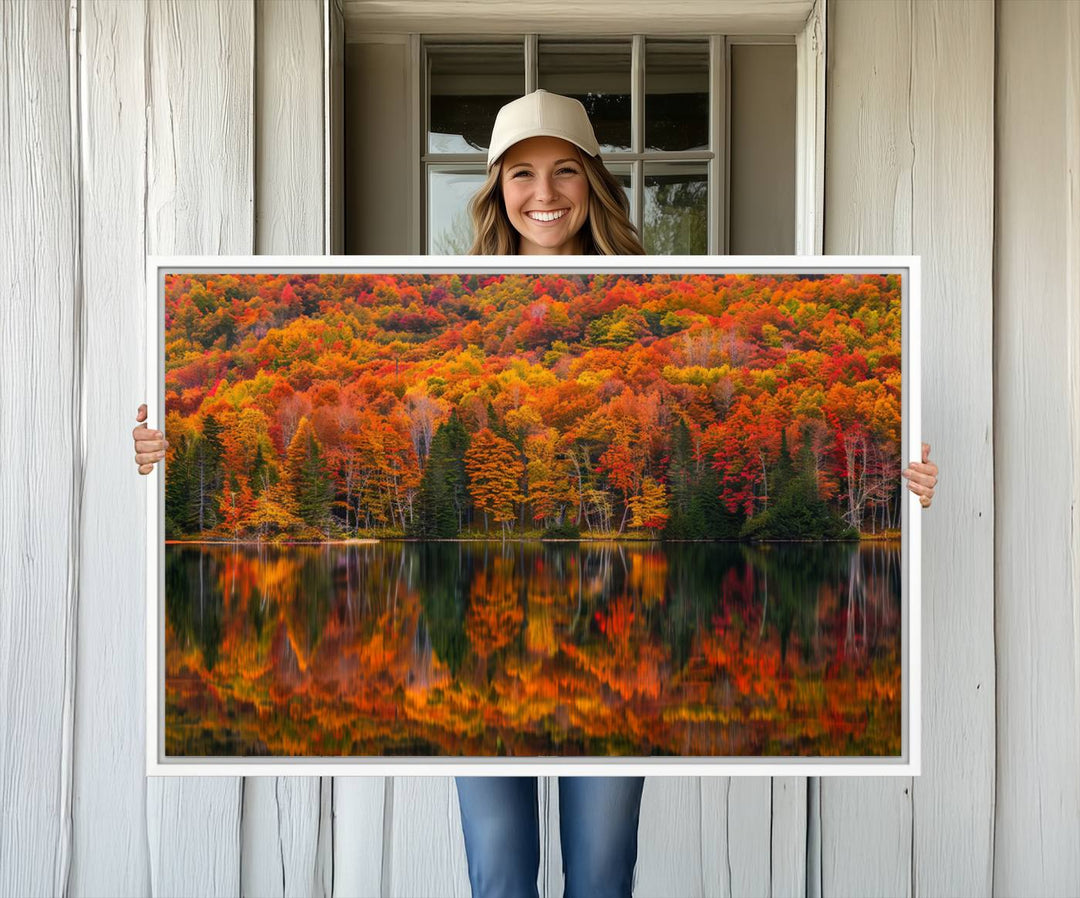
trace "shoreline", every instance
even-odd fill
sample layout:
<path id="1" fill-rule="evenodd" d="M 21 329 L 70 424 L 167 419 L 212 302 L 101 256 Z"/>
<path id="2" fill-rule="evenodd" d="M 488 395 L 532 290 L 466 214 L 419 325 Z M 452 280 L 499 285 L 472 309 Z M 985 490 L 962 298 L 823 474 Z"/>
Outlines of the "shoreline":
<path id="1" fill-rule="evenodd" d="M 667 540 L 643 537 L 591 537 L 569 538 L 515 537 L 503 538 L 497 537 L 445 538 L 421 539 L 398 536 L 378 538 L 354 538 L 339 540 L 165 540 L 164 545 L 272 545 L 276 546 L 295 545 L 376 545 L 384 543 L 407 543 L 414 544 L 437 543 L 548 543 L 552 544 L 615 543 L 662 545 L 687 544 L 716 544 L 720 543 L 754 545 L 785 543 L 831 543 L 902 542 L 902 536 L 867 535 L 856 539 L 824 539 L 814 538 L 768 539 L 721 539 Z"/>

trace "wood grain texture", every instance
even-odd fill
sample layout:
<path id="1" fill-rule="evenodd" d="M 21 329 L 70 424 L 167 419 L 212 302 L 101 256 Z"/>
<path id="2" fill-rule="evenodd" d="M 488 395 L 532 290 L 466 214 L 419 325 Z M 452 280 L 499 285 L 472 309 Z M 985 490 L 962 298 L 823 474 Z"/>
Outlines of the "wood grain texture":
<path id="1" fill-rule="evenodd" d="M 74 673 L 82 477 L 84 458 L 80 360 L 82 296 L 78 279 L 77 172 L 73 170 L 74 127 L 71 108 L 67 3 L 55 0 L 47 3 L 5 5 L 0 22 L 3 113 L 0 117 L 0 169 L 4 198 L 0 206 L 0 345 L 4 360 L 0 367 L 0 551 L 0 712 L 5 734 L 0 742 L 0 894 L 22 896 L 60 894 L 65 888 L 70 859 L 71 745 L 74 708 Z"/>
<path id="2" fill-rule="evenodd" d="M 702 840 L 703 894 L 731 896 L 772 894 L 773 889 L 772 875 L 773 829 L 771 792 L 773 779 L 768 777 L 726 777 L 722 778 L 702 778 Z M 781 850 L 796 851 L 798 846 L 790 845 Z"/>
<path id="3" fill-rule="evenodd" d="M 466 898 L 471 894 L 458 798 L 453 777 L 398 777 L 392 779 L 392 801 L 387 840 L 384 844 L 384 867 L 383 894 L 395 898 L 414 898 L 418 896 Z"/>
<path id="4" fill-rule="evenodd" d="M 140 3 L 96 0 L 79 4 L 81 140 L 80 165 L 82 268 L 85 307 L 84 412 L 87 425 L 81 564 L 79 571 L 79 644 L 76 685 L 73 828 L 74 849 L 68 895 L 145 896 L 151 891 L 146 823 L 145 732 L 145 526 L 145 492 L 153 481 L 137 474 L 130 435 L 138 405 L 147 399 L 143 384 L 146 369 L 144 271 L 144 194 L 146 182 L 146 6 Z"/>
<path id="5" fill-rule="evenodd" d="M 323 23 L 323 0 L 261 0 L 255 7 L 255 197 L 255 252 L 259 254 L 322 254 L 327 251 L 325 229 L 325 196 Z"/>
<path id="6" fill-rule="evenodd" d="M 771 846 L 770 850 L 771 894 L 775 898 L 803 898 L 806 894 L 807 862 L 808 777 L 771 777 Z"/>
<path id="7" fill-rule="evenodd" d="M 290 255 L 323 254 L 325 238 L 324 184 L 325 180 L 322 34 L 323 12 L 321 0 L 264 0 L 255 5 L 254 106 L 254 253 Z M 242 833 L 241 894 L 255 898 L 319 895 L 333 872 L 323 866 L 332 862 L 332 852 L 318 853 L 323 793 L 319 777 L 248 777 L 245 783 Z"/>
<path id="8" fill-rule="evenodd" d="M 319 777 L 249 777 L 244 778 L 243 810 L 241 832 L 242 853 L 241 870 L 241 895 L 256 898 L 317 895 L 322 878 L 318 863 L 321 787 Z"/>
<path id="9" fill-rule="evenodd" d="M 832 1 L 828 5 L 827 113 L 824 252 L 829 253 L 912 253 L 912 181 L 915 149 L 911 132 L 912 23 L 910 5 L 902 2 L 871 4 Z M 820 790 L 821 894 L 844 896 L 900 895 L 911 894 L 911 778 L 848 778 L 821 778 Z"/>
<path id="10" fill-rule="evenodd" d="M 994 799 L 994 729 L 993 575 L 983 560 L 993 556 L 994 460 L 989 431 L 994 412 L 992 387 L 993 115 L 993 6 L 979 3 L 866 3 L 830 2 L 825 252 L 834 253 L 913 253 L 922 256 L 924 438 L 945 475 L 932 511 L 925 512 L 922 567 L 923 773 L 919 779 L 823 779 L 821 785 L 822 893 L 845 895 L 896 894 L 990 894 L 990 824 Z"/>
<path id="11" fill-rule="evenodd" d="M 254 14 L 251 0 L 226 4 L 162 2 L 147 6 L 150 73 L 146 239 L 148 253 L 249 254 L 254 250 L 253 205 L 253 132 Z M 153 895 L 237 895 L 241 889 L 241 853 L 242 781 L 238 778 L 153 777 L 147 780 L 147 815 Z M 157 397 L 148 397 L 151 425 L 161 423 Z"/>
<path id="12" fill-rule="evenodd" d="M 923 438 L 943 473 L 932 508 L 922 513 L 922 775 L 911 782 L 913 809 L 913 888 L 916 895 L 985 895 L 993 893 L 993 811 L 995 799 L 995 745 L 994 572 L 988 560 L 994 553 L 993 341 L 994 139 L 994 5 L 977 2 L 936 2 L 912 4 L 911 135 L 913 145 L 912 252 L 922 257 L 922 352 Z"/>
<path id="13" fill-rule="evenodd" d="M 199 777 L 149 777 L 147 781 L 147 837 L 150 850 L 151 894 L 157 898 L 169 896 L 209 896 L 227 898 L 240 894 L 240 837 L 243 778 Z"/>
<path id="14" fill-rule="evenodd" d="M 1080 52 L 1080 18 L 1068 3 L 999 3 L 997 78 L 997 211 L 995 358 L 996 407 L 995 434 L 997 528 L 996 532 L 997 736 L 997 797 L 994 833 L 994 894 L 1075 894 L 1080 880 L 1080 645 L 1077 582 L 1077 490 L 1080 468 L 1076 431 L 1077 344 L 1067 340 L 1076 335 L 1078 254 L 1077 235 L 1077 56 Z"/>
<path id="15" fill-rule="evenodd" d="M 333 895 L 338 898 L 379 898 L 387 893 L 383 886 L 386 823 L 391 807 L 388 801 L 388 794 L 392 788 L 393 778 L 383 777 L 334 777 L 334 830 Z"/>
<path id="16" fill-rule="evenodd" d="M 703 882 L 701 866 L 702 826 L 702 794 L 700 777 L 676 777 L 659 776 L 645 778 L 642 796 L 638 832 L 638 855 L 634 895 L 639 896 L 698 896 L 703 894 Z"/>

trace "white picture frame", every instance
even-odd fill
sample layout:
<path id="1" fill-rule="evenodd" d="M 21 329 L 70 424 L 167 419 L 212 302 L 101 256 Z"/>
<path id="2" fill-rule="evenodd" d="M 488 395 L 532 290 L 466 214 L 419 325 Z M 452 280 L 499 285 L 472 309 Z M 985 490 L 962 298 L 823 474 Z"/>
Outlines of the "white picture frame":
<path id="1" fill-rule="evenodd" d="M 164 475 L 160 464 L 147 479 L 146 710 L 146 774 L 152 776 L 268 776 L 415 775 L 836 776 L 918 776 L 921 771 L 921 597 L 920 503 L 907 488 L 902 506 L 902 749 L 899 757 L 740 758 L 736 757 L 491 757 L 239 758 L 167 758 L 164 753 Z M 240 273 L 457 273 L 462 274 L 612 272 L 639 273 L 774 273 L 778 274 L 833 273 L 900 274 L 902 286 L 902 456 L 905 461 L 921 459 L 920 329 L 920 256 L 564 256 L 558 257 L 402 256 L 150 256 L 146 258 L 147 426 L 164 427 L 164 277 L 169 272 Z"/>

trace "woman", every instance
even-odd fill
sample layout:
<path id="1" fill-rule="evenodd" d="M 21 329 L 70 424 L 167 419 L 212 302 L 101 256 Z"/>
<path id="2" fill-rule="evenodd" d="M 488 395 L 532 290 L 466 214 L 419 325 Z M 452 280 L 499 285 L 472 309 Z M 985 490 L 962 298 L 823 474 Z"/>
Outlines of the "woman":
<path id="1" fill-rule="evenodd" d="M 644 254 L 644 250 L 628 215 L 628 203 L 621 186 L 601 162 L 598 143 L 583 106 L 576 100 L 540 90 L 509 103 L 499 111 L 490 140 L 487 180 L 469 204 L 475 232 L 472 255 Z M 560 824 L 566 898 L 581 896 L 630 895 L 637 854 L 637 830 L 644 777 L 563 777 L 559 777 Z M 473 896 L 538 896 L 539 836 L 537 785 L 535 777 L 458 777 L 456 781 Z M 938 467 L 928 460 L 929 446 L 923 443 L 921 460 L 902 472 L 925 508 L 931 505 Z M 140 424 L 133 432 L 139 473 L 149 473 L 166 452 L 163 435 Z M 145 421 L 146 405 L 142 405 L 136 420 Z"/>

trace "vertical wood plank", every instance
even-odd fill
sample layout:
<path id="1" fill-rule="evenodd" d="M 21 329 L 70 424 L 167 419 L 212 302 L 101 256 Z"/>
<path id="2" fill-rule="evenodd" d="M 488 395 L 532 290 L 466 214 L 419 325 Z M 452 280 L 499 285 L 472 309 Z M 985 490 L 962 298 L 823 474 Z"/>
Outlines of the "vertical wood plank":
<path id="1" fill-rule="evenodd" d="M 389 810 L 387 794 L 393 783 L 393 777 L 335 777 L 334 782 L 334 830 L 333 895 L 337 898 L 379 898 L 388 892 L 383 888 L 384 846 L 384 831 Z"/>
<path id="2" fill-rule="evenodd" d="M 729 815 L 729 794 L 734 777 L 709 777 L 701 779 L 701 862 L 703 894 L 717 898 L 729 898 L 733 895 L 730 868 Z"/>
<path id="3" fill-rule="evenodd" d="M 278 777 L 250 776 L 245 778 L 241 834 L 242 855 L 241 870 L 241 895 L 262 898 L 273 896 L 315 896 L 323 875 L 317 864 L 321 805 L 320 777 Z"/>
<path id="4" fill-rule="evenodd" d="M 911 778 L 861 777 L 823 778 L 821 787 L 822 849 L 821 868 L 822 894 L 860 898 L 912 894 L 912 808 L 910 792 Z"/>
<path id="5" fill-rule="evenodd" d="M 427 898 L 467 898 L 471 894 L 456 786 L 453 777 L 393 777 L 393 802 L 390 816 L 388 842 L 384 847 L 387 874 L 383 883 L 383 894 L 396 898 L 414 898 L 421 895 Z"/>
<path id="6" fill-rule="evenodd" d="M 250 254 L 253 250 L 253 127 L 254 17 L 252 0 L 223 4 L 160 1 L 148 5 L 149 84 L 148 178 L 146 196 L 147 253 Z M 234 895 L 240 893 L 242 780 L 238 778 L 153 777 L 147 780 L 147 811 L 153 895 Z M 150 426 L 164 424 L 156 397 L 148 397 Z"/>
<path id="7" fill-rule="evenodd" d="M 638 850 L 634 895 L 643 898 L 647 896 L 703 896 L 703 887 L 701 850 L 702 843 L 702 782 L 708 782 L 710 778 L 657 776 L 645 778 L 639 821 Z"/>
<path id="8" fill-rule="evenodd" d="M 136 472 L 130 435 L 137 406 L 146 399 L 142 383 L 146 369 L 144 274 L 144 193 L 146 181 L 146 4 L 110 0 L 87 0 L 79 4 L 81 152 L 80 156 L 82 271 L 85 311 L 84 418 L 88 422 L 79 579 L 79 613 L 74 765 L 73 850 L 69 895 L 145 896 L 151 891 L 146 824 L 145 731 L 145 492 L 150 482 Z"/>
<path id="9" fill-rule="evenodd" d="M 924 438 L 945 474 L 945 490 L 924 517 L 922 662 L 923 668 L 922 776 L 918 779 L 822 781 L 822 891 L 826 894 L 983 894 L 992 891 L 990 831 L 994 795 L 993 706 L 993 570 L 985 561 L 993 552 L 992 354 L 993 148 L 993 5 L 976 3 L 903 3 L 866 5 L 838 2 L 828 50 L 835 63 L 830 80 L 826 252 L 916 253 L 922 257 Z M 852 865 L 851 857 L 872 858 L 870 863 Z"/>
<path id="10" fill-rule="evenodd" d="M 1070 3 L 998 3 L 996 324 L 994 374 L 997 393 L 994 444 L 997 467 L 996 598 L 997 665 L 997 800 L 995 808 L 993 886 L 995 894 L 1075 894 L 1080 878 L 1080 598 L 1077 590 L 1080 447 L 1076 441 L 1078 357 L 1077 330 L 1078 308 L 1078 169 L 1080 16 Z"/>
<path id="11" fill-rule="evenodd" d="M 322 254 L 325 246 L 324 201 L 323 12 L 321 0 L 261 0 L 255 6 L 254 95 L 254 145 L 255 163 L 254 252 L 258 254 Z M 318 777 L 249 777 L 245 783 L 242 833 L 241 894 L 261 898 L 322 894 L 323 882 L 332 882 L 332 870 L 323 869 L 320 863 L 333 862 L 331 853 L 318 854 L 323 791 Z"/>
<path id="12" fill-rule="evenodd" d="M 701 845 L 703 885 L 703 895 L 711 896 L 767 895 L 771 893 L 773 840 L 772 799 L 772 777 L 702 777 L 701 782 Z"/>
<path id="13" fill-rule="evenodd" d="M 826 207 L 824 249 L 825 253 L 873 254 L 911 254 L 914 148 L 911 127 L 911 7 L 906 1 L 868 4 L 839 0 L 828 4 L 827 78 L 828 100 L 826 148 Z M 911 820 L 912 816 L 911 777 L 823 777 L 820 784 L 821 894 L 843 896 L 904 895 L 912 892 Z M 931 583 L 923 576 L 923 602 L 927 601 Z M 923 308 L 934 301 L 923 292 Z"/>
<path id="14" fill-rule="evenodd" d="M 808 777 L 772 777 L 771 782 L 772 808 L 771 813 L 771 845 L 770 858 L 771 894 L 777 898 L 805 898 L 807 891 L 807 861 Z"/>
<path id="15" fill-rule="evenodd" d="M 332 898 L 334 891 L 334 792 L 335 780 L 331 777 L 320 777 L 319 782 L 320 793 L 319 824 L 316 847 L 315 870 L 316 879 L 312 892 L 313 898 Z"/>
<path id="16" fill-rule="evenodd" d="M 922 775 L 911 781 L 913 805 L 913 889 L 916 895 L 991 895 L 995 762 L 994 572 L 989 560 L 994 552 L 993 342 L 994 138 L 994 4 L 937 1 L 912 4 L 911 139 L 914 146 L 912 252 L 922 256 L 922 378 L 924 439 L 943 472 L 940 495 L 922 516 Z"/>
<path id="17" fill-rule="evenodd" d="M 81 289 L 78 279 L 77 172 L 73 170 L 73 121 L 71 115 L 68 3 L 5 4 L 0 21 L 3 113 L 0 117 L 0 168 L 4 198 L 0 206 L 0 439 L 0 597 L 0 716 L 5 732 L 0 744 L 0 893 L 8 895 L 56 895 L 65 889 L 70 853 L 71 728 L 74 711 L 74 673 L 83 445 L 80 357 Z"/>
<path id="18" fill-rule="evenodd" d="M 324 113 L 323 0 L 262 0 L 256 5 L 255 90 L 255 252 L 259 254 L 322 254 L 328 251 L 324 230 L 326 173 Z"/>

